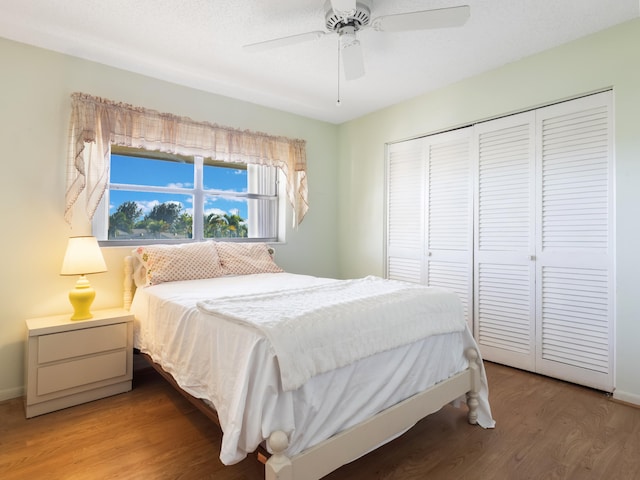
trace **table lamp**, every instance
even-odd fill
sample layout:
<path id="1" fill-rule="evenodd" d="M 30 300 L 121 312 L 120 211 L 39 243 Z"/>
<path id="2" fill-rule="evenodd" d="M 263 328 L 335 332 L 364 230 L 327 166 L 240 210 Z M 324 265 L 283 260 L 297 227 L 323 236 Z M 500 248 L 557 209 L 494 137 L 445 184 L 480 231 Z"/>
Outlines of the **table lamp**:
<path id="1" fill-rule="evenodd" d="M 74 289 L 69 292 L 69 300 L 75 310 L 70 320 L 83 320 L 93 318 L 90 309 L 91 305 L 95 297 L 95 291 L 91 286 L 85 275 L 89 274 L 107 272 L 106 264 L 96 238 L 92 236 L 78 236 L 76 237 L 70 237 L 68 243 L 61 271 L 61 275 L 81 275 L 77 281 Z"/>

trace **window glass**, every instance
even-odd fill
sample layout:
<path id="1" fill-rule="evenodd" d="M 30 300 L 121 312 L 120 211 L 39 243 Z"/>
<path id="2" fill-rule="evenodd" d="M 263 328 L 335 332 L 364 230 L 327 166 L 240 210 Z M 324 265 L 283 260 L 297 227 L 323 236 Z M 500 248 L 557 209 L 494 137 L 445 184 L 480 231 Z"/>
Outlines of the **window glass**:
<path id="1" fill-rule="evenodd" d="M 248 237 L 248 211 L 246 198 L 240 198 L 212 196 L 207 195 L 205 198 L 204 227 L 204 238 L 244 238 Z"/>
<path id="2" fill-rule="evenodd" d="M 192 195 L 169 194 L 153 192 L 139 192 L 124 190 L 114 190 L 110 195 L 108 238 L 113 240 L 182 239 L 192 238 L 193 204 L 193 199 Z"/>
<path id="3" fill-rule="evenodd" d="M 93 225 L 94 233 L 99 239 L 133 244 L 154 241 L 179 241 L 200 240 L 208 238 L 278 240 L 278 216 L 282 198 L 278 196 L 278 170 L 268 166 L 228 164 L 198 157 L 178 157 L 155 152 L 127 149 L 125 155 L 115 147 L 111 157 L 110 182 L 101 206 L 95 216 Z"/>
<path id="4" fill-rule="evenodd" d="M 166 186 L 166 187 L 177 186 L 192 188 L 194 179 L 194 168 L 193 163 L 181 163 L 177 161 L 163 160 L 112 154 L 111 156 L 110 183 L 121 183 L 141 185 Z"/>
<path id="5" fill-rule="evenodd" d="M 237 192 L 247 192 L 247 168 L 239 168 L 209 165 L 204 165 L 203 170 L 203 185 L 205 190 L 213 189 L 214 190 L 227 190 Z"/>

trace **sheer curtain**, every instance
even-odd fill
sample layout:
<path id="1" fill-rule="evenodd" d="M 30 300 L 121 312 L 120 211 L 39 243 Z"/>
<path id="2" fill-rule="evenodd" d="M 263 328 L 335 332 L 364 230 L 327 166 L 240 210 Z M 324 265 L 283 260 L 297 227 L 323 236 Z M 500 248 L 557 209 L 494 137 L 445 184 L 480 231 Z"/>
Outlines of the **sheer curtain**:
<path id="1" fill-rule="evenodd" d="M 288 199 L 293 208 L 294 226 L 299 225 L 308 209 L 306 167 L 306 145 L 304 140 L 273 136 L 258 132 L 240 130 L 205 122 L 197 122 L 188 118 L 138 107 L 80 93 L 73 93 L 72 99 L 65 207 L 65 218 L 70 224 L 74 205 L 84 189 L 85 191 L 87 216 L 92 218 L 107 187 L 111 144 L 184 155 L 210 157 L 218 161 L 275 166 L 283 171 L 286 177 Z"/>

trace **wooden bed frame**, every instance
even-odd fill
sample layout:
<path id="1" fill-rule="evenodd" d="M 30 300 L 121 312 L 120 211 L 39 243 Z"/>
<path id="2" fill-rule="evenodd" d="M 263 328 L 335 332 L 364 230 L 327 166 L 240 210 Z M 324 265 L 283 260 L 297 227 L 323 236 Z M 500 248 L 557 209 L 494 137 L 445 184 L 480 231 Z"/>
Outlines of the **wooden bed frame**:
<path id="1" fill-rule="evenodd" d="M 287 457 L 284 453 L 288 446 L 288 438 L 286 433 L 281 431 L 272 432 L 267 441 L 269 449 L 272 453 L 268 459 L 259 453 L 257 458 L 263 458 L 265 465 L 265 480 L 317 480 L 383 444 L 389 439 L 401 434 L 423 418 L 439 410 L 444 406 L 465 395 L 468 408 L 468 423 L 477 424 L 478 397 L 481 383 L 479 357 L 476 349 L 470 348 L 464 351 L 470 365 L 467 369 L 433 386 L 318 444 L 292 457 Z M 195 398 L 182 390 L 171 376 L 147 356 L 152 366 L 195 406 L 219 426 L 216 413 L 204 401 Z M 133 258 L 128 256 L 125 260 L 124 277 L 124 309 L 130 308 L 135 286 L 133 282 Z"/>

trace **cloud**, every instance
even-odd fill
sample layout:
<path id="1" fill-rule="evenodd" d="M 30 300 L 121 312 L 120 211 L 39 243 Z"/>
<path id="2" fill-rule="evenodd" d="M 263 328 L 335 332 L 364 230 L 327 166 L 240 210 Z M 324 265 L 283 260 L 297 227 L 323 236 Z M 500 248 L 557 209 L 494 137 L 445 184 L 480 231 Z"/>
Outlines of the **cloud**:
<path id="1" fill-rule="evenodd" d="M 161 202 L 157 200 L 143 201 L 138 200 L 134 202 L 138 205 L 138 207 L 142 209 L 143 215 L 150 213 L 153 208 L 161 203 Z"/>
<path id="2" fill-rule="evenodd" d="M 213 196 L 207 195 L 205 198 L 205 203 L 220 201 L 225 201 L 245 203 L 247 202 L 247 198 L 239 197 L 232 195 L 224 195 L 224 192 L 237 193 L 239 191 L 231 190 L 225 190 L 220 194 Z"/>
<path id="3" fill-rule="evenodd" d="M 221 209 L 215 208 L 211 208 L 209 209 L 205 209 L 204 213 L 205 217 L 211 214 L 223 215 L 229 213 L 226 211 Z"/>
<path id="4" fill-rule="evenodd" d="M 184 208 L 183 203 L 178 201 L 169 201 L 161 202 L 158 200 L 154 200 L 144 201 L 136 200 L 135 202 L 138 206 L 143 211 L 143 215 L 146 215 L 152 211 L 154 207 L 163 203 L 170 204 L 175 204 L 180 205 L 181 208 Z"/>

